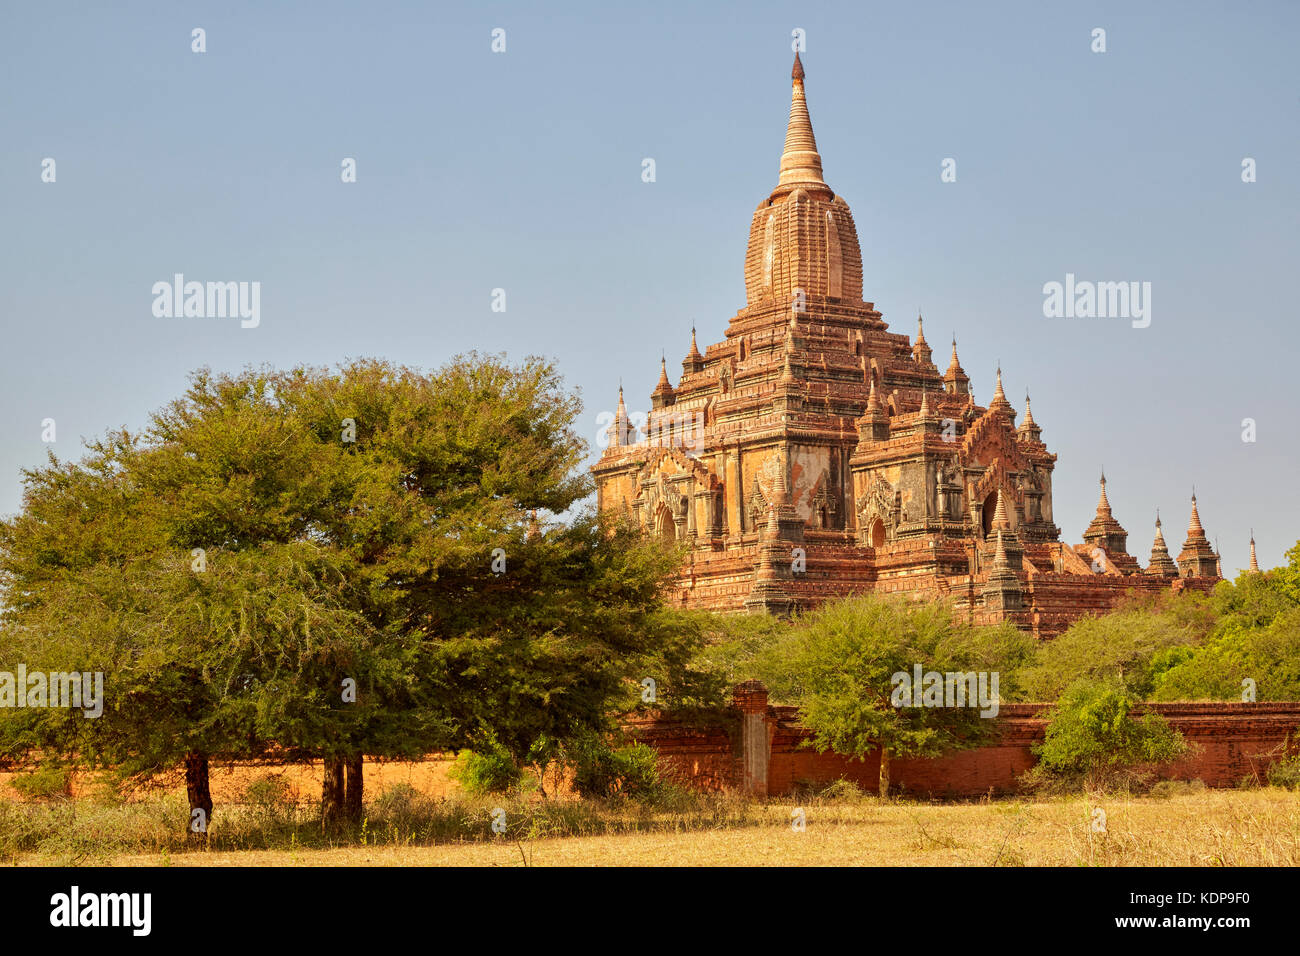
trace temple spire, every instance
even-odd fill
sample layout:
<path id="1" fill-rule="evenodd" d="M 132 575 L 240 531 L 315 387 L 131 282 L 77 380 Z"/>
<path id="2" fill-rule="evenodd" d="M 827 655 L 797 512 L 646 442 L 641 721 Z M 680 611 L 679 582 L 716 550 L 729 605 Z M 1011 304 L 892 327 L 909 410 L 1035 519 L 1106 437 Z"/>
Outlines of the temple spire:
<path id="1" fill-rule="evenodd" d="M 993 396 L 988 407 L 991 412 L 996 411 L 1004 413 L 1011 419 L 1014 425 L 1015 414 L 1007 398 L 1003 387 L 1001 369 L 999 364 L 996 375 L 995 388 Z"/>
<path id="2" fill-rule="evenodd" d="M 1035 442 L 1041 442 L 1041 429 L 1033 418 L 1028 390 L 1027 389 L 1025 403 L 1025 416 L 1017 431 L 1018 437 L 1024 440 Z"/>
<path id="3" fill-rule="evenodd" d="M 1210 545 L 1201 523 L 1195 492 L 1193 491 L 1191 513 L 1188 526 L 1187 536 L 1177 560 L 1181 577 L 1212 578 L 1221 576 L 1219 567 L 1217 550 Z"/>
<path id="4" fill-rule="evenodd" d="M 991 523 L 993 528 L 999 530 L 999 546 L 1001 549 L 1001 531 L 1010 531 L 1010 524 L 1006 509 L 1003 493 L 1001 487 L 998 488 L 995 510 Z"/>
<path id="5" fill-rule="evenodd" d="M 696 331 L 694 325 L 692 325 L 689 351 L 683 362 L 683 375 L 699 372 L 703 370 L 705 366 L 705 361 L 698 349 L 696 337 Z"/>
<path id="6" fill-rule="evenodd" d="M 1188 536 L 1192 537 L 1199 533 L 1203 538 L 1203 529 L 1199 515 L 1197 505 L 1197 499 L 1194 491 L 1191 498 L 1191 512 L 1189 520 Z"/>
<path id="7" fill-rule="evenodd" d="M 912 351 L 914 359 L 920 365 L 928 365 L 932 364 L 931 359 L 932 351 L 928 345 L 924 335 L 922 317 L 918 313 L 918 328 Z"/>
<path id="8" fill-rule="evenodd" d="M 615 415 L 609 431 L 610 444 L 617 447 L 627 445 L 629 437 L 628 416 L 624 398 L 623 388 L 620 381 L 618 403 Z"/>
<path id="9" fill-rule="evenodd" d="M 651 395 L 652 409 L 659 409 L 675 403 L 675 392 L 668 378 L 666 370 L 666 357 L 661 357 L 661 373 L 656 387 Z"/>
<path id="10" fill-rule="evenodd" d="M 1250 542 L 1250 548 L 1249 571 L 1253 573 L 1259 573 L 1260 569 L 1258 564 L 1256 550 L 1256 545 L 1253 533 L 1253 529 L 1251 529 Z"/>
<path id="11" fill-rule="evenodd" d="M 1161 521 L 1157 510 L 1154 539 L 1151 551 L 1149 564 L 1144 573 L 1148 575 L 1171 578 L 1178 576 L 1178 569 L 1170 555 L 1162 531 Z"/>
<path id="12" fill-rule="evenodd" d="M 796 51 L 792 74 L 792 98 L 786 138 L 780 164 L 779 186 L 808 183 L 824 185 L 821 159 L 818 152 L 805 97 L 804 84 L 804 69 Z"/>
<path id="13" fill-rule="evenodd" d="M 778 380 L 779 384 L 788 385 L 796 383 L 796 379 L 793 372 L 791 361 L 793 350 L 793 338 L 788 333 L 783 348 L 783 369 L 780 377 Z"/>
<path id="14" fill-rule="evenodd" d="M 996 374 L 996 380 L 992 403 L 997 404 L 1008 404 L 1003 387 L 1001 370 L 999 364 Z"/>
<path id="15" fill-rule="evenodd" d="M 874 378 L 871 381 L 867 405 L 867 411 L 881 411 L 882 407 L 877 393 L 876 384 Z"/>
<path id="16" fill-rule="evenodd" d="M 955 334 L 952 341 L 952 355 L 950 364 L 944 376 L 945 390 L 950 394 L 965 394 L 969 395 L 970 391 L 968 377 L 960 365 L 957 353 Z"/>
<path id="17" fill-rule="evenodd" d="M 1100 493 L 1095 515 L 1083 535 L 1083 541 L 1094 549 L 1101 549 L 1105 554 L 1105 560 L 1114 565 L 1114 570 L 1123 573 L 1135 573 L 1141 569 L 1132 556 L 1128 555 L 1126 550 L 1127 532 L 1113 515 L 1106 488 L 1107 480 L 1103 471 L 1100 478 Z M 1101 560 L 1094 554 L 1094 560 Z"/>
<path id="18" fill-rule="evenodd" d="M 880 400 L 874 377 L 872 377 L 866 408 L 862 416 L 857 421 L 860 443 L 885 440 L 889 439 L 889 417 Z"/>
<path id="19" fill-rule="evenodd" d="M 1030 403 L 1030 397 L 1028 391 L 1026 393 L 1026 402 L 1025 417 L 1022 422 L 1022 427 L 1029 428 L 1036 427 L 1036 423 L 1033 418 Z"/>

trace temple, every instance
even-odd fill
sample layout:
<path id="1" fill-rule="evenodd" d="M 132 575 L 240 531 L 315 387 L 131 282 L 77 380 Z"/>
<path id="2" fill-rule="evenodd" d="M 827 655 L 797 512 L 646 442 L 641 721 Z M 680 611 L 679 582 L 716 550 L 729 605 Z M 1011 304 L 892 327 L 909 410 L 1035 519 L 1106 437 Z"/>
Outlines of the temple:
<path id="1" fill-rule="evenodd" d="M 675 386 L 663 361 L 643 430 L 632 427 L 621 390 L 607 447 L 594 468 L 599 506 L 687 547 L 686 565 L 672 598 L 685 607 L 786 614 L 836 596 L 874 591 L 948 600 L 977 624 L 1010 621 L 1040 637 L 1053 637 L 1082 615 L 1103 612 L 1131 592 L 1211 588 L 1219 579 L 1218 558 L 1202 527 L 1193 493 L 1187 537 L 1175 563 L 1170 557 L 1157 516 L 1150 560 L 1145 570 L 1127 550 L 1127 533 L 1111 512 L 1103 474 L 1096 515 L 1076 546 L 1063 543 L 1053 517 L 1052 478 L 1057 458 L 1044 443 L 1026 394 L 1023 420 L 1006 397 L 999 368 L 989 405 L 979 405 L 954 341 L 948 367 L 938 369 L 918 315 L 915 338 L 892 331 L 873 304 L 863 300 L 863 262 L 851 209 L 826 183 L 805 97 L 803 66 L 795 54 L 789 121 L 776 186 L 753 213 L 744 263 L 746 303 L 731 319 L 723 341 L 699 351 L 694 331 Z"/>

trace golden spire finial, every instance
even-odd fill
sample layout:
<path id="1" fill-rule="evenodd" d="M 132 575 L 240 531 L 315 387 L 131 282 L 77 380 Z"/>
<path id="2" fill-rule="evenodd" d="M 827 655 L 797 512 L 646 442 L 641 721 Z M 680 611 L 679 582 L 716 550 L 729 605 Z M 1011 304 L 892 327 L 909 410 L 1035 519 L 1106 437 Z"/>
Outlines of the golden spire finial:
<path id="1" fill-rule="evenodd" d="M 1007 401 L 1003 387 L 1000 362 L 997 369 L 995 388 L 992 400 L 990 406 L 1004 405 L 1009 406 L 1009 402 Z"/>
<path id="2" fill-rule="evenodd" d="M 667 375 L 666 368 L 666 355 L 661 356 L 661 374 L 655 390 L 653 394 L 660 394 L 672 391 L 672 387 Z"/>
<path id="3" fill-rule="evenodd" d="M 818 153 L 804 92 L 804 71 L 797 52 L 796 52 L 792 75 L 792 98 L 786 138 L 780 164 L 778 185 L 809 183 L 825 185 L 820 157 Z"/>
<path id="4" fill-rule="evenodd" d="M 699 351 L 697 345 L 696 330 L 693 323 L 691 330 L 690 347 L 685 362 L 693 364 L 703 361 L 703 357 Z"/>
<path id="5" fill-rule="evenodd" d="M 1260 571 L 1257 559 L 1256 546 L 1252 527 L 1250 537 L 1250 550 L 1249 571 L 1257 573 Z"/>
<path id="6" fill-rule="evenodd" d="M 1033 418 L 1030 403 L 1030 396 L 1027 389 L 1026 393 L 1025 412 L 1025 416 L 1022 422 L 1022 427 L 1036 427 L 1036 423 Z"/>

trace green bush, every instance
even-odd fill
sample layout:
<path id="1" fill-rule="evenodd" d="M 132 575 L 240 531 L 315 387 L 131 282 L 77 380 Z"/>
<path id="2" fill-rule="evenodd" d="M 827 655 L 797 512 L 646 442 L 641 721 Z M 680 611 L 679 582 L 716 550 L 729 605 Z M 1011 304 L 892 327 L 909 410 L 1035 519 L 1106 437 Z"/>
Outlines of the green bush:
<path id="1" fill-rule="evenodd" d="M 1270 785 L 1290 790 L 1300 790 L 1300 753 L 1275 762 L 1270 766 L 1267 772 L 1267 779 Z"/>
<path id="2" fill-rule="evenodd" d="M 579 743 L 574 749 L 574 787 L 582 797 L 600 799 L 623 797 L 647 800 L 653 800 L 663 792 L 664 786 L 659 774 L 656 751 L 643 743 L 633 743 L 615 749 L 603 738 L 592 737 Z"/>
<path id="3" fill-rule="evenodd" d="M 283 776 L 272 774 L 265 774 L 251 781 L 245 789 L 244 802 L 250 806 L 264 810 L 280 809 L 287 805 L 297 803 L 292 789 Z"/>
<path id="4" fill-rule="evenodd" d="M 522 775 L 520 768 L 508 750 L 494 738 L 488 738 L 478 751 L 463 750 L 448 773 L 452 779 L 456 780 L 467 793 L 478 796 L 494 793 L 507 793 L 519 787 Z"/>
<path id="5" fill-rule="evenodd" d="M 1082 681 L 1072 686 L 1054 709 L 1048 723 L 1043 743 L 1033 748 L 1040 761 L 1026 776 L 1025 783 L 1044 788 L 1123 788 L 1149 782 L 1154 768 L 1174 761 L 1187 754 L 1190 748 L 1183 736 L 1158 715 L 1148 714 L 1138 720 L 1130 715 L 1135 702 L 1128 692 L 1117 685 Z"/>
<path id="6" fill-rule="evenodd" d="M 15 776 L 12 782 L 13 788 L 26 798 L 47 800 L 71 797 L 71 774 L 68 768 L 53 764 L 47 764 L 30 773 Z"/>

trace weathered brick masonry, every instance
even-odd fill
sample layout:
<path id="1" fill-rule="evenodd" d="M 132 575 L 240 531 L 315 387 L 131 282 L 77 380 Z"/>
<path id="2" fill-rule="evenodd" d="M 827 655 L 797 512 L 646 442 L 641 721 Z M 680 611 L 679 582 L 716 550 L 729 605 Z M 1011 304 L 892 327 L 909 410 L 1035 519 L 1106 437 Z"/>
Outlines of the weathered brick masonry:
<path id="1" fill-rule="evenodd" d="M 672 719 L 654 718 L 635 721 L 630 727 L 639 738 L 657 749 L 662 769 L 675 779 L 705 789 L 739 788 L 762 796 L 792 793 L 799 784 L 825 784 L 844 777 L 871 791 L 876 790 L 880 763 L 875 753 L 862 762 L 800 746 L 812 735 L 799 725 L 797 708 L 770 706 L 761 683 L 748 682 L 739 686 L 730 719 L 711 729 L 694 729 Z M 1159 713 L 1199 748 L 1192 757 L 1168 768 L 1163 775 L 1169 779 L 1200 780 L 1210 787 L 1234 787 L 1247 776 L 1262 780 L 1269 765 L 1299 743 L 1300 703 L 1149 703 L 1136 711 Z M 1017 791 L 1017 777 L 1036 762 L 1030 748 L 1044 738 L 1046 704 L 1003 704 L 995 721 L 1000 736 L 996 743 L 934 759 L 895 759 L 891 764 L 891 782 L 900 793 L 923 797 L 959 798 Z"/>

